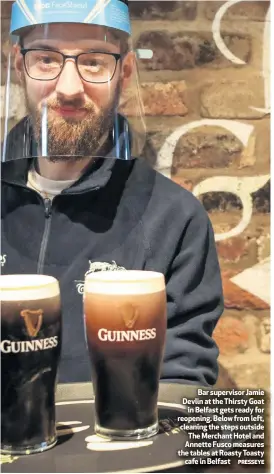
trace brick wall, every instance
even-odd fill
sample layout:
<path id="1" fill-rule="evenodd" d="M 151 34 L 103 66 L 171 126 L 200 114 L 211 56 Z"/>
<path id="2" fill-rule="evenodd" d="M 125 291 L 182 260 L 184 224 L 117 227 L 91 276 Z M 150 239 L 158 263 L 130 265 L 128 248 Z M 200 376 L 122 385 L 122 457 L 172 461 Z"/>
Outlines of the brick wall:
<path id="1" fill-rule="evenodd" d="M 192 191 L 203 203 L 213 224 L 222 272 L 225 300 L 225 312 L 213 334 L 220 347 L 220 363 L 226 371 L 221 370 L 221 376 L 240 387 L 269 388 L 270 349 L 269 276 L 270 236 L 270 128 L 269 93 L 269 36 L 270 18 L 268 1 L 241 1 L 237 2 L 213 1 L 130 1 L 130 8 L 133 21 L 133 36 L 135 47 L 153 49 L 153 59 L 140 61 L 140 74 L 143 88 L 148 134 L 147 158 L 163 173 L 181 185 Z"/>
<path id="2" fill-rule="evenodd" d="M 214 336 L 220 347 L 221 378 L 219 384 L 235 384 L 240 387 L 269 388 L 270 347 L 269 278 L 270 236 L 270 128 L 269 105 L 269 47 L 268 43 L 270 22 L 268 1 L 231 2 L 219 1 L 130 1 L 130 8 L 132 19 L 134 45 L 139 48 L 153 49 L 154 54 L 152 60 L 140 60 L 140 74 L 148 135 L 145 154 L 148 160 L 165 175 L 191 191 L 202 201 L 213 223 L 222 272 L 225 298 L 225 312 L 215 331 Z M 6 64 L 7 39 L 10 10 L 10 2 L 2 2 L 2 66 Z M 15 109 L 14 116 L 21 112 Z"/>

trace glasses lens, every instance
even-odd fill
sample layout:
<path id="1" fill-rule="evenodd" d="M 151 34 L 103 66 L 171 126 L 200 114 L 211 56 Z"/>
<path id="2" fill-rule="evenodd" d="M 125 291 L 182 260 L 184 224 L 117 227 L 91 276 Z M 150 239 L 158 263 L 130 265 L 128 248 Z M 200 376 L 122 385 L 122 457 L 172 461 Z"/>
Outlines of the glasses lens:
<path id="1" fill-rule="evenodd" d="M 25 58 L 25 63 L 27 71 L 30 77 L 37 79 L 47 80 L 54 79 L 59 73 L 62 68 L 63 58 L 61 54 L 57 52 L 52 51 L 38 50 L 31 50 L 26 53 Z"/>
<path id="2" fill-rule="evenodd" d="M 106 82 L 112 79 L 115 70 L 116 62 L 115 57 L 109 54 L 99 53 L 85 53 L 80 55 L 78 61 L 78 65 L 79 71 L 83 79 L 90 82 Z"/>

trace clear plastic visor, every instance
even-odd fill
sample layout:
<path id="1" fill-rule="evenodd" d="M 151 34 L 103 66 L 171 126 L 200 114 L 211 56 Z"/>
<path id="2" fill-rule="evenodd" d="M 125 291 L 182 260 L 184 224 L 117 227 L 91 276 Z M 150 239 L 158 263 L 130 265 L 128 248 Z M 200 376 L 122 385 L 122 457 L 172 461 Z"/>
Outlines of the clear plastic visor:
<path id="1" fill-rule="evenodd" d="M 102 26 L 71 23 L 55 23 L 48 25 L 39 25 L 25 29 L 20 36 L 14 37 L 10 40 L 4 103 L 4 111 L 2 123 L 2 161 L 40 157 L 50 158 L 65 157 L 106 157 L 122 159 L 140 156 L 145 142 L 145 124 L 135 55 L 130 39 L 126 33 Z"/>

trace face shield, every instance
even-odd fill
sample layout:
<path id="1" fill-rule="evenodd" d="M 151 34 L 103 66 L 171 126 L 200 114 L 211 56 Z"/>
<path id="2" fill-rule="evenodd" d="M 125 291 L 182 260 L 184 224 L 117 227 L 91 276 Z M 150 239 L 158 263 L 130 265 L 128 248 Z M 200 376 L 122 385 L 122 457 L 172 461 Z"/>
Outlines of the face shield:
<path id="1" fill-rule="evenodd" d="M 2 126 L 2 161 L 41 157 L 59 160 L 74 157 L 107 157 L 127 160 L 141 155 L 145 141 L 145 126 L 135 53 L 132 46 L 127 2 L 123 0 L 84 0 L 80 2 L 57 0 L 46 2 L 39 0 L 17 0 L 12 8 L 9 51 Z"/>

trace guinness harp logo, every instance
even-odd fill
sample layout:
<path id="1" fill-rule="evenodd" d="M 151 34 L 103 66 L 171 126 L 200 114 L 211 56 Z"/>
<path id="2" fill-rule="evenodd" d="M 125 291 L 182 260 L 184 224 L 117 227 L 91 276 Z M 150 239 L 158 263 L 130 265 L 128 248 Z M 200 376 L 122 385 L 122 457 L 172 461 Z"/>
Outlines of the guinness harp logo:
<path id="1" fill-rule="evenodd" d="M 139 314 L 138 308 L 130 303 L 127 303 L 122 306 L 119 310 L 121 314 L 126 327 L 129 329 L 133 328 L 138 318 Z"/>
<path id="2" fill-rule="evenodd" d="M 24 320 L 28 335 L 31 337 L 36 337 L 41 327 L 42 323 L 43 315 L 43 310 L 41 309 L 35 310 L 31 310 L 25 309 L 27 310 L 22 310 L 20 314 L 24 319 Z"/>

